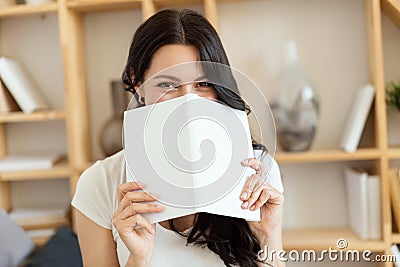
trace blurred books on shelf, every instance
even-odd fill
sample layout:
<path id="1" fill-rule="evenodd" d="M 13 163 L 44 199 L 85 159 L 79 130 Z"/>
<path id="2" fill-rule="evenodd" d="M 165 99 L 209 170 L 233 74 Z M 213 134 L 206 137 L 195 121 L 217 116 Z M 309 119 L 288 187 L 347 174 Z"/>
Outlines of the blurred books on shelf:
<path id="1" fill-rule="evenodd" d="M 347 205 L 348 222 L 350 227 L 359 237 L 361 239 L 367 240 L 368 239 L 377 240 L 382 238 L 381 229 L 381 209 L 380 186 L 380 180 L 379 176 L 373 175 L 368 175 L 367 171 L 349 168 L 345 168 L 344 173 Z"/>
<path id="2" fill-rule="evenodd" d="M 37 87 L 34 82 L 28 74 L 22 67 L 19 63 L 14 60 L 10 58 L 4 57 L 0 57 L 0 78 L 4 83 L 9 92 L 15 100 L 24 113 L 31 113 L 35 111 L 48 109 L 48 105 Z"/>
<path id="3" fill-rule="evenodd" d="M 345 151 L 349 153 L 354 153 L 358 147 L 363 130 L 375 95 L 375 90 L 373 86 L 369 84 L 367 84 L 358 90 L 352 105 L 351 109 L 347 118 L 347 122 L 340 143 L 340 147 Z"/>
<path id="4" fill-rule="evenodd" d="M 67 215 L 68 209 L 64 207 L 58 207 L 42 208 L 36 207 L 38 208 L 23 208 L 13 209 L 9 214 L 10 218 L 16 223 L 22 227 L 26 230 L 51 229 L 55 229 L 63 225 L 69 224 L 68 222 Z M 41 233 L 40 232 L 36 232 L 36 236 Z M 35 235 L 35 232 L 30 233 Z"/>
<path id="5" fill-rule="evenodd" d="M 396 267 L 400 267 L 400 253 L 398 245 L 394 244 L 393 244 L 391 248 L 392 252 L 392 255 L 394 255 L 396 260 L 394 263 L 394 266 Z"/>
<path id="6" fill-rule="evenodd" d="M 26 155 L 8 155 L 0 159 L 0 172 L 20 171 L 27 170 L 49 169 L 53 167 L 56 162 L 60 161 L 63 157 L 63 155 L 59 153 L 46 153 L 48 154 Z"/>

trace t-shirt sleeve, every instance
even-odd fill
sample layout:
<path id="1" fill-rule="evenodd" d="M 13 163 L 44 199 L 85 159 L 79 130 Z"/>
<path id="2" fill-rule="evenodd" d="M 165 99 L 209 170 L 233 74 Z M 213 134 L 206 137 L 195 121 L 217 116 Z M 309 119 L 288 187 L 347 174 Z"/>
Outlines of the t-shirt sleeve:
<path id="1" fill-rule="evenodd" d="M 102 227 L 108 229 L 112 229 L 112 223 L 113 205 L 110 181 L 108 180 L 108 176 L 101 162 L 97 161 L 96 163 L 82 173 L 78 181 L 77 187 L 73 198 L 71 204 L 78 210 L 91 220 Z"/>

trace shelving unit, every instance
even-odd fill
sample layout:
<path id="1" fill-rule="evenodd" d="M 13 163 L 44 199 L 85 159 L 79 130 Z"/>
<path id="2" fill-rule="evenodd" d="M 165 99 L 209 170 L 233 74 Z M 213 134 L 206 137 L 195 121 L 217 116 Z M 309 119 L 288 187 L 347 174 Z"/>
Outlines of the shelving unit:
<path id="1" fill-rule="evenodd" d="M 5 123 L 10 123 L 34 121 L 66 120 L 67 125 L 69 153 L 68 160 L 58 164 L 52 170 L 29 172 L 18 172 L 0 175 L 0 207 L 10 208 L 9 181 L 70 176 L 71 190 L 73 194 L 80 173 L 91 164 L 90 132 L 89 125 L 87 81 L 85 65 L 83 17 L 88 13 L 95 12 L 106 12 L 111 10 L 140 9 L 144 20 L 161 8 L 197 4 L 203 5 L 205 15 L 217 29 L 219 24 L 217 7 L 219 2 L 241 2 L 245 0 L 102 0 L 59 0 L 58 3 L 35 6 L 24 6 L 12 7 L 0 10 L 0 18 L 5 17 L 28 15 L 39 15 L 51 12 L 57 12 L 59 23 L 60 44 L 62 49 L 64 73 L 66 92 L 66 110 L 38 113 L 27 115 L 19 113 L 0 114 L 0 156 L 6 155 L 6 148 Z M 386 112 L 381 23 L 381 11 L 384 11 L 400 28 L 400 2 L 396 0 L 366 0 L 366 16 L 367 20 L 369 61 L 369 79 L 376 89 L 374 114 L 375 120 L 374 128 L 375 144 L 374 148 L 362 148 L 351 154 L 338 150 L 329 150 L 311 151 L 299 153 L 288 153 L 278 152 L 276 158 L 278 162 L 288 164 L 297 164 L 325 162 L 341 162 L 370 160 L 375 163 L 376 169 L 382 180 L 382 223 L 383 239 L 379 241 L 367 241 L 361 240 L 350 230 L 346 228 L 332 229 L 307 229 L 285 230 L 284 235 L 284 243 L 285 249 L 326 249 L 330 246 L 335 248 L 337 239 L 343 237 L 348 240 L 350 248 L 363 250 L 367 249 L 391 255 L 390 247 L 392 243 L 400 243 L 400 234 L 392 234 L 392 229 L 388 180 L 389 159 L 400 159 L 400 148 L 389 148 L 387 137 L 387 117 Z M 386 263 L 382 266 L 391 266 L 391 263 Z"/>

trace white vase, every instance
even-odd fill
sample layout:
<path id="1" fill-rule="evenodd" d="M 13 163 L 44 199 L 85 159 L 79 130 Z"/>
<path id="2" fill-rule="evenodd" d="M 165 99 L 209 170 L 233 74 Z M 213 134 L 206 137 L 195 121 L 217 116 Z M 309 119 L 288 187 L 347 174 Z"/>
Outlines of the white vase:
<path id="1" fill-rule="evenodd" d="M 0 8 L 5 7 L 12 6 L 10 5 L 15 5 L 15 0 L 0 0 Z"/>
<path id="2" fill-rule="evenodd" d="M 300 66 L 298 62 L 296 44 L 292 41 L 287 44 L 286 53 L 286 66 L 280 74 L 276 85 L 277 94 L 277 98 L 275 102 L 272 106 L 277 129 L 278 142 L 284 151 L 301 151 L 308 150 L 312 142 L 317 128 L 319 108 L 318 99 L 313 81 L 309 77 L 306 73 Z"/>

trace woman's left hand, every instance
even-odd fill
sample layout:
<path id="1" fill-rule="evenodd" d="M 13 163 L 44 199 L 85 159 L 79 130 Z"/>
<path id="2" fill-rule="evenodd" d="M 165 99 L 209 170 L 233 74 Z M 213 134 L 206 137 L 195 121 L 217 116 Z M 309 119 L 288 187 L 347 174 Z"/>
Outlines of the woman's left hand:
<path id="1" fill-rule="evenodd" d="M 249 209 L 253 211 L 260 208 L 261 216 L 261 222 L 248 222 L 250 228 L 254 235 L 260 241 L 267 239 L 275 234 L 281 234 L 276 231 L 281 231 L 282 215 L 284 198 L 283 194 L 271 186 L 268 182 L 264 181 L 263 176 L 264 166 L 257 160 L 253 158 L 248 159 L 243 161 L 241 165 L 253 168 L 257 172 L 250 176 L 247 181 L 240 197 L 243 202 L 241 207 L 244 209 Z"/>

